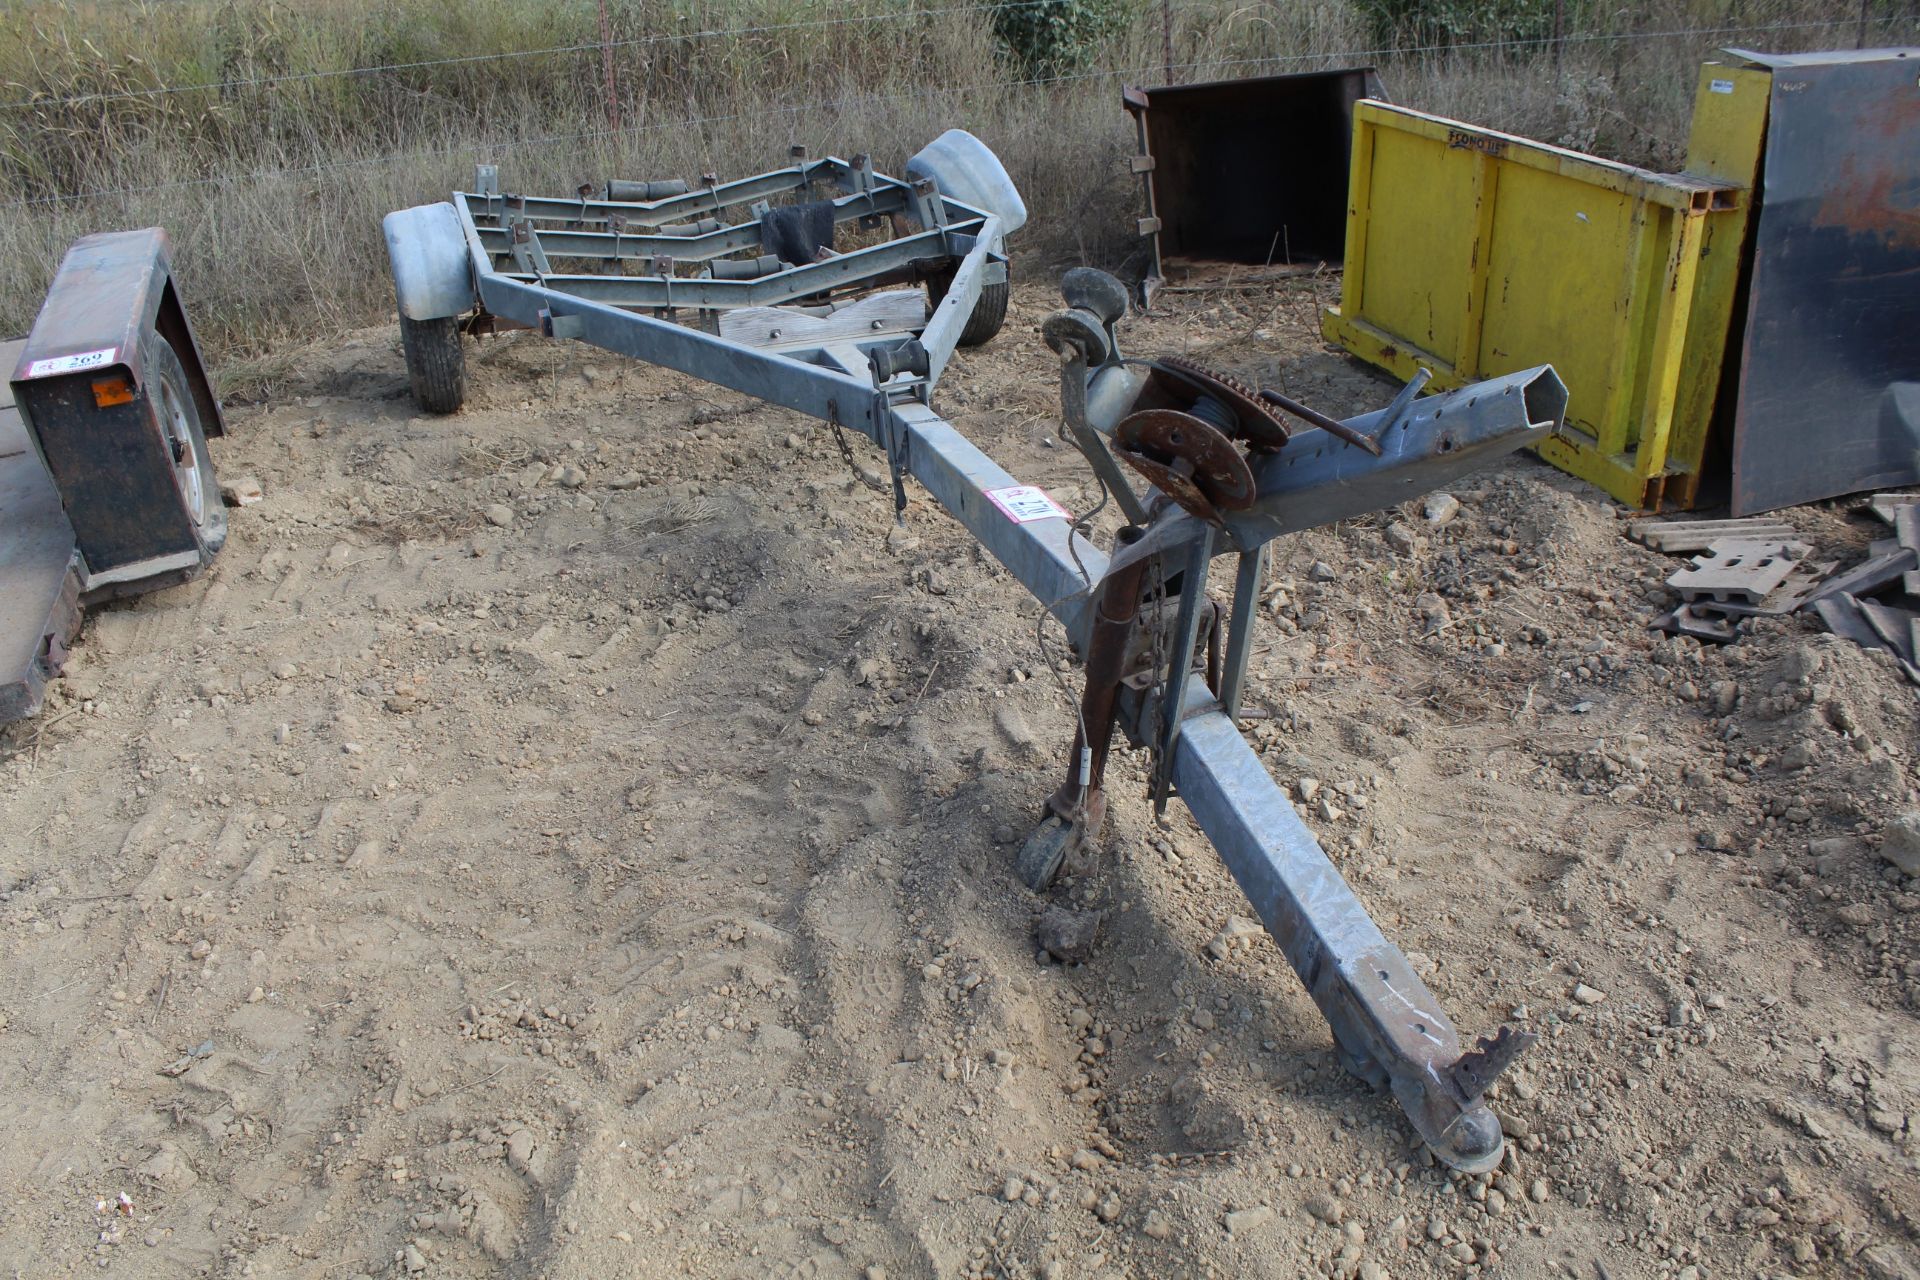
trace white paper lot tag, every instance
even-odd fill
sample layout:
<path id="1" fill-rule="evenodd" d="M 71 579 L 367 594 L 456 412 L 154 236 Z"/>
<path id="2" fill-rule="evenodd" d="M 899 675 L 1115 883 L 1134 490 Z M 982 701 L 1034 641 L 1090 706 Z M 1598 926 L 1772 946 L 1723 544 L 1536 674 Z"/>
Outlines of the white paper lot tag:
<path id="1" fill-rule="evenodd" d="M 32 379 L 84 371 L 106 366 L 114 362 L 118 348 L 107 348 L 90 352 L 47 358 L 32 362 L 27 368 L 24 375 L 25 379 Z"/>
<path id="2" fill-rule="evenodd" d="M 1069 519 L 1069 513 L 1039 487 L 1022 485 L 986 491 L 986 496 L 1013 521 L 1021 524 L 1052 518 Z"/>

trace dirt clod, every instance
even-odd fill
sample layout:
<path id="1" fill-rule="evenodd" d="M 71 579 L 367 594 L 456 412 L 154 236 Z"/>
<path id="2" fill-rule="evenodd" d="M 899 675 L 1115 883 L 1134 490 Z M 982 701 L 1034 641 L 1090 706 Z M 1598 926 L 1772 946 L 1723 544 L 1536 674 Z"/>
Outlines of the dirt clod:
<path id="1" fill-rule="evenodd" d="M 1035 937 L 1040 947 L 1061 963 L 1084 963 L 1093 953 L 1103 917 L 1100 911 L 1076 910 L 1053 903 L 1041 915 L 1035 927 Z"/>

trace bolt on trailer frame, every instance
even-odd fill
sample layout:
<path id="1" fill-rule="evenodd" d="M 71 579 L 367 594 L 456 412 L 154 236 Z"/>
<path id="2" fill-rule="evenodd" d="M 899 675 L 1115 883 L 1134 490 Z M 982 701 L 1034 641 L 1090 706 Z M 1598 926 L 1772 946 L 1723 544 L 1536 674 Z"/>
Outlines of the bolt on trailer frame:
<path id="1" fill-rule="evenodd" d="M 1020 483 L 929 407 L 930 395 L 987 286 L 1004 272 L 1002 239 L 1026 214 L 997 160 L 979 141 L 955 129 L 913 159 L 908 184 L 833 160 L 656 200 L 649 213 L 682 216 L 716 208 L 716 193 L 792 191 L 817 172 L 853 187 L 852 217 L 897 208 L 905 217 L 890 251 L 860 250 L 770 272 L 740 285 L 717 272 L 695 280 L 555 273 L 555 252 L 605 254 L 616 231 L 542 231 L 530 221 L 604 222 L 618 200 L 523 201 L 490 232 L 475 210 L 505 212 L 509 198 L 482 191 L 388 217 L 402 317 L 437 289 L 487 317 L 662 365 L 857 431 L 885 450 L 900 505 L 910 474 L 1057 618 L 1087 665 L 1086 732 L 1070 754 L 1071 805 L 1053 804 L 1021 855 L 1022 875 L 1044 888 L 1070 844 L 1097 827 L 1099 773 L 1113 726 L 1155 751 L 1155 806 L 1176 793 L 1190 809 L 1328 1021 L 1346 1067 L 1395 1097 L 1418 1133 L 1448 1165 L 1473 1173 L 1493 1169 L 1504 1154 L 1500 1125 L 1481 1095 L 1533 1038 L 1505 1028 L 1470 1051 L 1399 949 L 1384 937 L 1236 726 L 1267 541 L 1403 500 L 1540 439 L 1562 422 L 1566 389 L 1546 366 L 1420 400 L 1418 379 L 1388 408 L 1343 423 L 1326 418 L 1246 462 L 1247 492 L 1229 513 L 1168 500 L 1191 489 L 1192 459 L 1176 456 L 1163 468 L 1164 490 L 1136 491 L 1107 447 L 1155 371 L 1119 354 L 1116 325 L 1127 309 L 1125 288 L 1102 272 L 1068 272 L 1067 307 L 1044 327 L 1060 359 L 1066 431 L 1132 520 L 1109 556 L 1044 492 Z M 1191 677 L 1212 559 L 1231 550 L 1238 555 L 1222 676 L 1204 685 Z M 917 289 L 832 301 L 928 258 L 951 265 L 943 296 L 930 312 Z M 1171 650 L 1144 672 L 1128 667 L 1114 647 L 1149 630 Z M 755 226 L 699 230 L 709 250 L 755 251 L 766 215 Z M 1161 582 L 1166 606 L 1152 625 L 1134 620 L 1146 576 Z M 456 262 L 461 278 L 420 269 L 432 262 Z"/>

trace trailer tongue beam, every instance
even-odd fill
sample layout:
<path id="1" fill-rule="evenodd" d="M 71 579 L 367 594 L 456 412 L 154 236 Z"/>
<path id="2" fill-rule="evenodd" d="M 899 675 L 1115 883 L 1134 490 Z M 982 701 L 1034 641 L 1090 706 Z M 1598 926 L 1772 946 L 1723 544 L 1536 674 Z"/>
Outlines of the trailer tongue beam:
<path id="1" fill-rule="evenodd" d="M 1349 420 L 1344 433 L 1373 440 L 1378 456 L 1318 428 L 1300 432 L 1256 465 L 1254 499 L 1218 522 L 1205 523 L 1154 492 L 1125 494 L 1125 510 L 1148 518 L 1126 534 L 1126 560 L 1152 556 L 1183 573 L 1182 646 L 1192 649 L 1215 551 L 1241 555 L 1221 699 L 1194 679 L 1184 658 L 1121 684 L 1115 662 L 1100 665 L 1114 683 L 1102 702 L 1134 743 L 1155 746 L 1159 776 L 1188 806 L 1322 1012 L 1349 1070 L 1393 1094 L 1422 1138 L 1451 1166 L 1474 1173 L 1493 1169 L 1503 1154 L 1500 1126 L 1481 1095 L 1531 1038 L 1504 1031 L 1470 1051 L 1401 952 L 1385 938 L 1234 724 L 1266 542 L 1284 533 L 1358 515 L 1411 496 L 1539 439 L 1561 422 L 1566 392 L 1550 368 L 1542 367 Z M 737 340 L 778 320 L 778 307 L 753 311 L 754 322 L 725 337 L 583 296 L 576 277 L 500 273 L 464 202 L 458 207 L 471 256 L 475 294 L 483 311 L 550 336 L 565 336 L 671 368 L 859 432 L 885 451 L 902 504 L 905 478 L 913 477 L 1063 624 L 1078 653 L 1087 655 L 1110 560 L 1051 500 L 1017 480 L 929 407 L 928 399 L 998 259 L 1003 224 L 995 210 L 949 201 L 949 215 L 971 223 L 951 284 L 916 334 L 905 335 L 883 323 L 864 336 L 821 322 L 816 343 Z M 1046 332 L 1062 355 L 1063 395 L 1073 436 L 1107 478 L 1116 474 L 1103 442 L 1140 393 L 1147 374 L 1116 351 L 1113 315 L 1079 311 Z M 1056 810 L 1034 838 L 1066 829 Z M 875 316 L 895 311 L 875 299 Z"/>

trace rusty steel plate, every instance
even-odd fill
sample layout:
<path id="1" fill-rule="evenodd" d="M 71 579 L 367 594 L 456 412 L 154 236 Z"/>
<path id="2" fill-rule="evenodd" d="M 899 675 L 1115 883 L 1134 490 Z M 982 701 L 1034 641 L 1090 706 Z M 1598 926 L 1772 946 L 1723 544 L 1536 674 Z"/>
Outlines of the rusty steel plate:
<path id="1" fill-rule="evenodd" d="M 1255 389 L 1226 374 L 1211 370 L 1181 356 L 1165 355 L 1157 361 L 1151 375 L 1159 389 L 1172 399 L 1190 401 L 1198 394 L 1204 394 L 1218 401 L 1234 416 L 1250 446 L 1265 452 L 1277 451 L 1287 443 L 1291 432 L 1275 411 L 1261 400 Z"/>
<path id="2" fill-rule="evenodd" d="M 1730 505 L 1733 516 L 1743 516 L 1855 491 L 1909 484 L 1920 478 L 1915 459 L 1920 432 L 1920 287 L 1920 58 L 1914 50 L 1884 49 L 1791 55 L 1742 54 L 1773 73 L 1757 226 L 1751 234 L 1752 270 L 1734 421 Z"/>
<path id="3" fill-rule="evenodd" d="M 1176 410 L 1154 409 L 1134 413 L 1119 423 L 1115 433 L 1122 458 L 1170 498 L 1197 517 L 1217 524 L 1223 513 L 1249 508 L 1255 496 L 1254 478 L 1244 458 L 1223 433 L 1196 417 Z"/>

